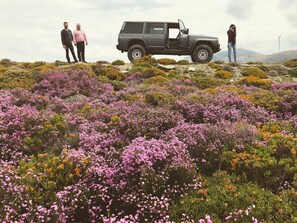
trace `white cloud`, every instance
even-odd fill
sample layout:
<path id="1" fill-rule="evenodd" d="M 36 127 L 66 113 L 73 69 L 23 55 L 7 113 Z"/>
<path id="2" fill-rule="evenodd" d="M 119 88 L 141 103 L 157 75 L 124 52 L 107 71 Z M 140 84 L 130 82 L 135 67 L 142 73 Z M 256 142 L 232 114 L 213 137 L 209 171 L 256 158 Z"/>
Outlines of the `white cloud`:
<path id="1" fill-rule="evenodd" d="M 296 13 L 297 9 L 297 2 L 293 0 L 272 1 L 268 0 L 223 0 L 219 1 L 215 0 L 161 0 L 111 0 L 107 1 L 99 0 L 86 0 L 82 1 L 76 0 L 28 0 L 24 1 L 16 0 L 0 1 L 1 9 L 0 20 L 7 22 L 1 24 L 0 41 L 0 58 L 7 58 L 18 61 L 46 61 L 65 60 L 65 52 L 61 45 L 60 34 L 64 21 L 68 21 L 69 27 L 73 32 L 78 21 L 88 36 L 89 44 L 86 49 L 86 61 L 106 60 L 111 61 L 118 59 L 128 61 L 126 54 L 119 52 L 116 48 L 118 34 L 123 22 L 129 20 L 175 21 L 179 18 L 183 20 L 192 33 L 200 34 L 202 33 L 219 37 L 223 51 L 226 50 L 227 37 L 226 32 L 231 23 L 236 24 L 238 33 L 237 41 L 238 47 L 242 47 L 262 53 L 270 53 L 277 52 L 277 39 L 279 34 L 283 32 L 282 41 L 282 50 L 296 49 L 297 21 Z"/>

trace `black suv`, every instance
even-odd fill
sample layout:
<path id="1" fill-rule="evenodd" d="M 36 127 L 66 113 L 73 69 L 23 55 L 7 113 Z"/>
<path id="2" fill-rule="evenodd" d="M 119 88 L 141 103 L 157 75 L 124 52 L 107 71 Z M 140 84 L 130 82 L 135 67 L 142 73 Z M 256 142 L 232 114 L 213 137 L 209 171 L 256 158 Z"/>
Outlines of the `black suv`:
<path id="1" fill-rule="evenodd" d="M 125 21 L 118 36 L 118 42 L 117 49 L 123 52 L 128 52 L 128 57 L 131 62 L 135 59 L 142 57 L 148 54 L 183 55 L 191 55 L 192 60 L 193 62 L 206 63 L 211 61 L 214 53 L 220 51 L 220 45 L 217 37 L 214 37 L 202 35 L 195 35 L 189 34 L 189 29 L 187 29 L 182 21 L 178 19 L 178 22 L 126 22 Z"/>

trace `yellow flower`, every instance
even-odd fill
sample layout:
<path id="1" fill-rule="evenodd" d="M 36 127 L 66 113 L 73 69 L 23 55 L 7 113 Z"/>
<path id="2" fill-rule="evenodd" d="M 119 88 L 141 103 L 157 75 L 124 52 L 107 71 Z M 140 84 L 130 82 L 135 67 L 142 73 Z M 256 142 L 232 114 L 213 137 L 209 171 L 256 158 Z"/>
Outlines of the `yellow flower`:
<path id="1" fill-rule="evenodd" d="M 80 169 L 76 167 L 75 170 L 76 175 L 79 176 L 80 176 Z"/>
<path id="2" fill-rule="evenodd" d="M 60 165 L 56 168 L 60 170 L 64 169 L 64 164 L 60 164 Z"/>
<path id="3" fill-rule="evenodd" d="M 89 163 L 89 161 L 86 157 L 84 160 L 83 158 L 83 164 L 85 164 L 85 165 Z"/>

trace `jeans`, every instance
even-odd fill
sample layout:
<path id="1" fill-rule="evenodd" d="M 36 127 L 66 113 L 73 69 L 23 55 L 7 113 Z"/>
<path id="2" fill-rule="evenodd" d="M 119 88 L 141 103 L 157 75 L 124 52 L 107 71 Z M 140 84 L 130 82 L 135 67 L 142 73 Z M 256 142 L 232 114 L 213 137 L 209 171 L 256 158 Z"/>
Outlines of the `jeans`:
<path id="1" fill-rule="evenodd" d="M 229 42 L 227 46 L 228 46 L 228 54 L 229 62 L 231 62 L 231 48 L 233 48 L 234 58 L 234 62 L 237 62 L 236 57 L 236 44 L 234 44 L 231 42 Z"/>
<path id="2" fill-rule="evenodd" d="M 75 62 L 77 62 L 77 59 L 75 55 L 73 45 L 71 44 L 67 44 L 66 47 L 65 51 L 66 49 L 66 58 L 68 62 L 69 63 L 70 63 L 69 50 L 70 49 L 72 55 Z"/>
<path id="3" fill-rule="evenodd" d="M 77 53 L 79 61 L 81 61 L 85 62 L 85 43 L 83 42 L 77 42 Z"/>

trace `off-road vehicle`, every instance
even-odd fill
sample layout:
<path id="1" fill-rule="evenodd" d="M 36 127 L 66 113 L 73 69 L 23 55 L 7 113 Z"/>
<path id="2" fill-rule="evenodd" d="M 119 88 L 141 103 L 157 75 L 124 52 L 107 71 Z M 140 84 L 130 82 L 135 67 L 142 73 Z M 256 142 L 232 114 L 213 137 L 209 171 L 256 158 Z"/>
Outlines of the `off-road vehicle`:
<path id="1" fill-rule="evenodd" d="M 134 60 L 149 54 L 154 55 L 154 54 L 175 55 L 190 55 L 193 62 L 204 63 L 211 61 L 214 53 L 220 51 L 220 45 L 217 37 L 214 37 L 202 35 L 195 35 L 189 34 L 189 29 L 186 28 L 182 20 L 178 20 L 178 22 L 150 22 L 128 21 L 124 22 L 118 36 L 118 40 L 117 49 L 123 52 L 128 52 L 128 57 L 131 62 Z"/>

